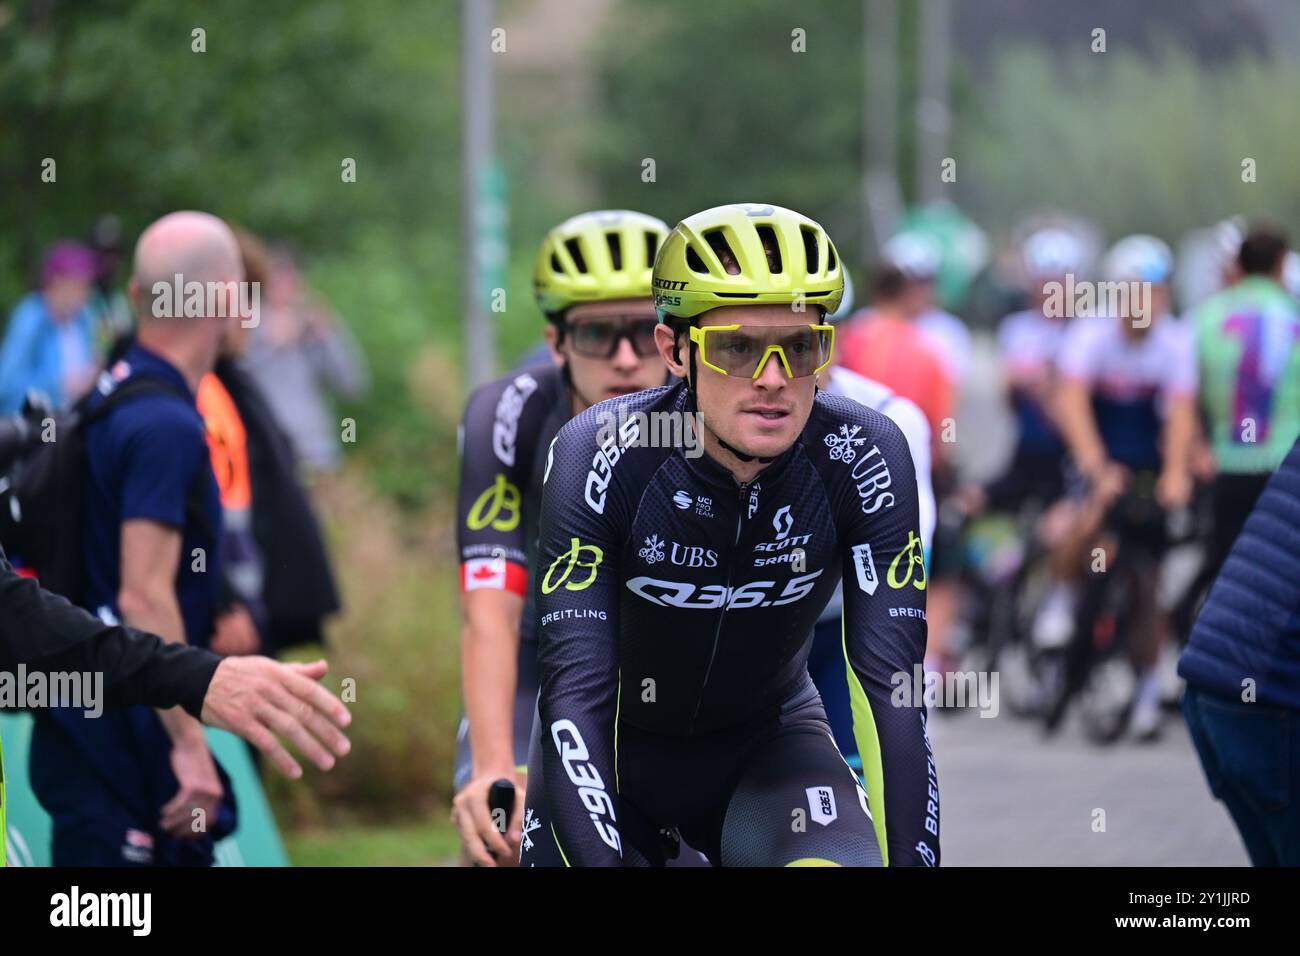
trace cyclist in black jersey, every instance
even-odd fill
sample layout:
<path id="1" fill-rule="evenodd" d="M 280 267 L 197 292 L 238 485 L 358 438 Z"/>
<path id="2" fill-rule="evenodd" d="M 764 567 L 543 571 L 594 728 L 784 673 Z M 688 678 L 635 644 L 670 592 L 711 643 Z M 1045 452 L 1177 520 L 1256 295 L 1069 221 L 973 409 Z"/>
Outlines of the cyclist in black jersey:
<path id="1" fill-rule="evenodd" d="M 522 816 L 521 799 L 504 834 L 489 814 L 487 794 L 496 779 L 516 780 L 521 790 L 537 690 L 535 620 L 528 585 L 536 537 L 545 450 L 561 425 L 596 401 L 662 384 L 666 375 L 654 344 L 655 314 L 650 293 L 650 267 L 668 227 L 660 220 L 634 212 L 613 210 L 577 215 L 551 230 L 539 249 L 534 282 L 538 305 L 549 320 L 545 333 L 554 361 L 520 370 L 481 387 L 470 396 L 462 422 L 458 533 L 463 607 L 462 676 L 467 715 L 458 734 L 453 814 L 467 859 L 482 865 L 513 864 L 518 858 Z"/>
<path id="2" fill-rule="evenodd" d="M 662 246 L 654 270 L 660 353 L 679 383 L 598 404 L 560 429 L 547 454 L 535 588 L 541 685 L 530 767 L 524 831 L 524 865 L 658 865 L 666 861 L 674 832 L 718 865 L 933 865 L 939 862 L 939 798 L 923 703 L 916 694 L 926 637 L 924 555 L 918 531 L 917 487 L 907 442 L 893 421 L 850 400 L 815 392 L 816 375 L 831 359 L 834 332 L 822 322 L 842 296 L 842 271 L 835 248 L 820 225 L 786 208 L 750 204 L 710 209 L 680 222 Z M 806 665 L 815 622 L 842 575 L 845 581 L 843 627 L 848 679 L 866 784 L 864 791 L 836 748 Z M 675 422 L 699 421 L 705 454 L 696 456 L 661 439 Z"/>

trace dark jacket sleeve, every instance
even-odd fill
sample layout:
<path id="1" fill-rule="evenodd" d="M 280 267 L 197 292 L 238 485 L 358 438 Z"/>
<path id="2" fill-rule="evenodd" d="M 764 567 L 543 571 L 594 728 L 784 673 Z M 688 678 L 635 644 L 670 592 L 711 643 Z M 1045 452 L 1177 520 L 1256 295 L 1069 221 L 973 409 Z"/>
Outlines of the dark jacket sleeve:
<path id="1" fill-rule="evenodd" d="M 102 672 L 106 707 L 141 704 L 165 709 L 178 705 L 197 718 L 201 712 L 203 700 L 220 658 L 202 649 L 170 644 L 153 635 L 106 623 L 14 571 L 0 549 L 0 669 L 13 671 L 21 664 L 29 670 Z"/>
<path id="2" fill-rule="evenodd" d="M 270 622 L 264 643 L 265 653 L 272 654 L 301 643 L 321 643 L 324 618 L 340 610 L 341 602 L 324 535 L 308 495 L 298 475 L 292 445 L 255 381 L 234 362 L 222 359 L 214 370 L 233 400 L 245 428 L 252 489 L 253 534 L 263 562 L 264 574 L 262 599 Z"/>

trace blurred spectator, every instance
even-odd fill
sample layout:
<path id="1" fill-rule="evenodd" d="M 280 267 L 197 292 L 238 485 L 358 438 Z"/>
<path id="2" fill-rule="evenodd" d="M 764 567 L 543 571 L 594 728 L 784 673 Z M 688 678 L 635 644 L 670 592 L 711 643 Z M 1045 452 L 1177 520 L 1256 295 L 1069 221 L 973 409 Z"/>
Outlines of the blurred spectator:
<path id="1" fill-rule="evenodd" d="M 90 305 L 96 320 L 96 330 L 98 337 L 98 354 L 107 354 L 115 342 L 132 331 L 133 321 L 130 305 L 121 283 L 120 271 L 124 257 L 122 225 L 117 215 L 108 214 L 100 217 L 96 222 L 91 235 L 91 243 L 96 259 L 95 289 Z"/>
<path id="2" fill-rule="evenodd" d="M 902 271 L 907 280 L 900 304 L 904 314 L 927 339 L 941 359 L 954 390 L 959 392 L 969 370 L 971 350 L 970 333 L 963 320 L 941 308 L 937 301 L 936 286 L 943 260 L 943 250 L 937 239 L 920 233 L 900 233 L 886 242 L 882 250 L 882 260 Z"/>
<path id="3" fill-rule="evenodd" d="M 1281 284 L 1289 238 L 1275 226 L 1254 225 L 1245 237 L 1236 256 L 1240 279 L 1200 304 L 1192 315 L 1200 372 L 1200 399 L 1216 473 L 1212 488 L 1214 526 L 1210 557 L 1213 567 L 1221 564 L 1270 476 L 1286 456 L 1300 431 L 1300 306 Z"/>
<path id="4" fill-rule="evenodd" d="M 44 393 L 56 408 L 66 408 L 91 388 L 98 370 L 95 355 L 94 317 L 88 306 L 97 269 L 94 254 L 87 247 L 72 241 L 62 241 L 49 248 L 43 263 L 40 289 L 21 299 L 13 312 L 0 349 L 0 415 L 18 412 L 29 389 Z"/>
<path id="5" fill-rule="evenodd" d="M 944 427 L 944 420 L 952 414 L 953 388 L 944 360 L 925 334 L 914 323 L 917 302 L 924 299 L 914 291 L 918 280 L 902 268 L 887 261 L 878 268 L 872 304 L 849 320 L 836 346 L 840 364 L 854 372 L 880 383 L 916 404 L 924 412 L 936 442 Z"/>
<path id="6" fill-rule="evenodd" d="M 256 382 L 240 366 L 252 331 L 238 322 L 229 327 L 214 371 L 201 380 L 196 401 L 205 422 L 213 467 L 221 492 L 224 517 L 223 560 L 226 582 L 212 646 L 220 654 L 274 653 L 299 643 L 321 643 L 323 619 L 340 608 L 336 585 L 322 535 L 306 493 L 299 482 L 293 449 Z M 248 282 L 264 283 L 269 262 L 264 245 L 249 232 L 236 230 Z"/>
<path id="7" fill-rule="evenodd" d="M 1235 542 L 1197 620 L 1179 664 L 1179 674 L 1188 681 L 1182 709 L 1212 794 L 1225 804 L 1255 866 L 1300 866 L 1300 447 L 1297 443 L 1268 482 Z"/>
<path id="8" fill-rule="evenodd" d="M 330 406 L 329 393 L 355 399 L 368 389 L 368 373 L 363 355 L 344 325 L 335 318 L 326 303 L 306 286 L 296 262 L 288 252 L 280 251 L 271 256 L 269 282 L 261 291 L 261 314 L 250 343 L 245 365 L 267 398 L 282 428 L 289 434 L 298 461 L 314 472 L 336 470 L 342 458 L 340 427 Z"/>
<path id="9" fill-rule="evenodd" d="M 147 229 L 137 244 L 131 289 L 139 324 L 138 339 L 102 378 L 86 404 L 83 538 L 86 576 L 83 605 L 103 618 L 155 633 L 169 643 L 208 646 L 221 582 L 221 509 L 193 391 L 216 359 L 225 326 L 238 323 L 229 304 L 203 316 L 184 316 L 177 302 L 158 311 L 154 287 L 181 273 L 185 281 L 226 284 L 241 281 L 243 271 L 235 238 L 223 222 L 203 213 L 183 212 L 166 216 Z M 32 789 L 52 819 L 54 866 L 211 865 L 215 842 L 235 829 L 235 801 L 228 781 L 215 765 L 199 723 L 179 711 L 135 707 L 88 719 L 80 709 L 61 707 L 38 713 L 33 733 L 30 763 Z M 195 830 L 200 811 L 205 825 Z"/>

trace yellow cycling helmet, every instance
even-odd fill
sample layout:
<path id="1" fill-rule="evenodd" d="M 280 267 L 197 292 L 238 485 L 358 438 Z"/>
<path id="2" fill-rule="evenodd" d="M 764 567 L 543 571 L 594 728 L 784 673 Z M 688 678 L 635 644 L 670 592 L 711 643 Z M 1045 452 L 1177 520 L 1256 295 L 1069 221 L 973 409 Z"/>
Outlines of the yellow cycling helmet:
<path id="1" fill-rule="evenodd" d="M 651 293 L 651 266 L 668 230 L 666 223 L 649 215 L 627 210 L 600 210 L 574 216 L 550 230 L 539 248 L 534 275 L 534 290 L 538 305 L 553 321 L 558 321 L 564 311 L 576 304 L 626 298 L 649 297 Z"/>
<path id="2" fill-rule="evenodd" d="M 700 212 L 681 221 L 666 238 L 653 265 L 653 288 L 659 321 L 689 320 L 712 308 L 743 305 L 795 303 L 801 295 L 806 304 L 820 306 L 826 315 L 835 312 L 843 295 L 844 275 L 837 251 L 823 227 L 804 215 L 779 206 L 747 203 L 721 206 Z"/>

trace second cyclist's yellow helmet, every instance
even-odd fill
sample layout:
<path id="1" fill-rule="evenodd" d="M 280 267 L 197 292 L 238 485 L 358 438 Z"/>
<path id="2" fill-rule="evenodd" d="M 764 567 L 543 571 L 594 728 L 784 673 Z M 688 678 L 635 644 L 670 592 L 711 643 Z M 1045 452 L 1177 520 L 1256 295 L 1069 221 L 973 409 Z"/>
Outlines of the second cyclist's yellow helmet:
<path id="1" fill-rule="evenodd" d="M 534 291 L 540 309 L 555 321 L 570 307 L 581 303 L 651 296 L 651 268 L 658 250 L 668 232 L 666 223 L 649 215 L 627 210 L 600 210 L 574 216 L 550 230 L 539 248 L 534 274 Z"/>
<path id="2" fill-rule="evenodd" d="M 808 306 L 820 306 L 826 315 L 834 312 L 842 299 L 845 279 L 837 251 L 823 227 L 804 215 L 779 206 L 747 203 L 721 206 L 700 212 L 681 221 L 666 238 L 654 263 L 653 281 L 656 309 L 662 322 L 691 319 L 713 308 L 742 305 L 795 303 L 801 297 Z"/>

